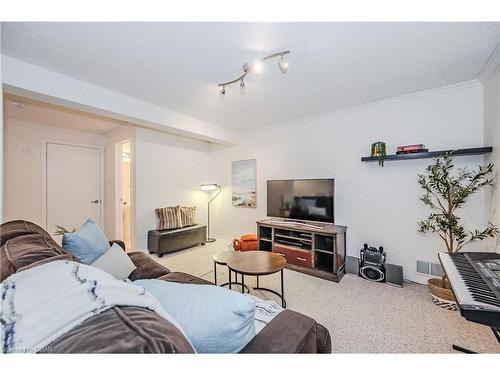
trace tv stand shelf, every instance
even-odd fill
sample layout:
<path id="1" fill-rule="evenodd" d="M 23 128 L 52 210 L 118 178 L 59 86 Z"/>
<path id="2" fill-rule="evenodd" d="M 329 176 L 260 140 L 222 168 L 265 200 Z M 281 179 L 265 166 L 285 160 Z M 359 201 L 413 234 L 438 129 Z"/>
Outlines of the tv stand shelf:
<path id="1" fill-rule="evenodd" d="M 287 258 L 287 268 L 314 276 L 334 281 L 339 282 L 345 272 L 346 238 L 346 227 L 332 224 L 314 223 L 306 222 L 302 223 L 273 219 L 257 220 L 257 231 L 259 251 L 270 251 L 281 254 Z"/>

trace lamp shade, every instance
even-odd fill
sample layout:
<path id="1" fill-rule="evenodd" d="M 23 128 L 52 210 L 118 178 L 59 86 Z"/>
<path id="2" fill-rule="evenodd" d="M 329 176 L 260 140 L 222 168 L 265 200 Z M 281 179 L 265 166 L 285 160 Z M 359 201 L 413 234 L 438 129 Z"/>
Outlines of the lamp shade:
<path id="1" fill-rule="evenodd" d="M 289 65 L 290 64 L 282 59 L 281 59 L 278 64 L 280 69 L 283 74 L 287 73 Z"/>
<path id="2" fill-rule="evenodd" d="M 202 191 L 210 191 L 215 190 L 221 187 L 217 184 L 201 184 L 200 186 Z"/>

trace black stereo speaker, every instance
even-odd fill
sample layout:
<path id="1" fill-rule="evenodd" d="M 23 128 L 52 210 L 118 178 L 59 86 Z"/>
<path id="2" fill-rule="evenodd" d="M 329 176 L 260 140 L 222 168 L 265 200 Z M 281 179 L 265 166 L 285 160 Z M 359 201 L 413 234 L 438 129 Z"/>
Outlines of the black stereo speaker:
<path id="1" fill-rule="evenodd" d="M 386 255 L 382 246 L 379 247 L 379 249 L 372 247 L 368 247 L 368 245 L 364 243 L 364 247 L 360 251 L 360 258 L 359 275 L 364 278 L 368 280 L 379 282 L 385 282 L 385 263 Z"/>
<path id="2" fill-rule="evenodd" d="M 359 259 L 355 257 L 350 256 L 346 256 L 346 264 L 345 269 L 347 274 L 359 275 Z"/>
<path id="3" fill-rule="evenodd" d="M 403 269 L 401 266 L 390 264 L 386 264 L 386 280 L 387 284 L 400 287 L 403 287 Z"/>
<path id="4" fill-rule="evenodd" d="M 369 265 L 365 265 L 365 266 L 360 267 L 359 274 L 360 272 L 360 276 L 370 281 L 383 282 L 385 281 L 385 271 L 383 267 L 378 267 Z"/>

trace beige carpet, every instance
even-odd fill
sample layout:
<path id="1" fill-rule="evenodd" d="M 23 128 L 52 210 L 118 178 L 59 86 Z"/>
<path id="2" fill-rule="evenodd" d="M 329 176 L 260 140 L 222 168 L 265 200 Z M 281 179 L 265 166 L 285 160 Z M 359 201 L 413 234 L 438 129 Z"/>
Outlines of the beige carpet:
<path id="1" fill-rule="evenodd" d="M 339 284 L 285 269 L 284 279 L 287 308 L 306 314 L 329 329 L 331 335 L 333 352 L 340 353 L 440 353 L 453 352 L 450 344 L 454 343 L 479 352 L 500 353 L 500 346 L 488 328 L 477 324 L 468 322 L 457 313 L 438 308 L 431 301 L 426 286 L 414 284 L 407 284 L 402 288 L 393 287 L 383 284 L 374 283 L 346 274 Z M 218 240 L 214 243 L 182 251 L 159 258 L 155 255 L 151 256 L 172 271 L 186 272 L 213 281 L 213 266 L 212 257 L 216 252 L 228 250 L 229 241 Z M 269 288 L 279 290 L 279 274 L 260 278 L 260 285 Z M 228 277 L 227 268 L 218 266 L 218 283 L 226 282 Z M 253 291 L 255 295 L 261 298 L 279 300 L 272 293 Z M 255 285 L 255 277 L 247 277 L 244 282 L 251 287 Z"/>

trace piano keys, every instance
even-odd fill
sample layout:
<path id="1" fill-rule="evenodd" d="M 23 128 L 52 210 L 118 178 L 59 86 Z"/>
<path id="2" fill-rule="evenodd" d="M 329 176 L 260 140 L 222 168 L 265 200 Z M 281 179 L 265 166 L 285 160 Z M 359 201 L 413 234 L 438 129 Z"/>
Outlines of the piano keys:
<path id="1" fill-rule="evenodd" d="M 439 258 L 456 298 L 461 315 L 468 320 L 493 327 L 500 328 L 500 254 L 489 252 L 460 252 L 455 254 L 443 253 L 439 253 Z"/>

